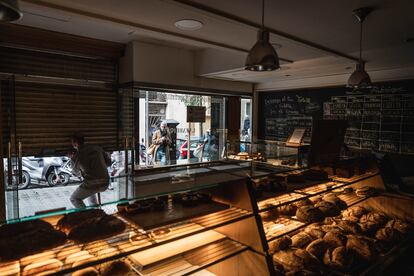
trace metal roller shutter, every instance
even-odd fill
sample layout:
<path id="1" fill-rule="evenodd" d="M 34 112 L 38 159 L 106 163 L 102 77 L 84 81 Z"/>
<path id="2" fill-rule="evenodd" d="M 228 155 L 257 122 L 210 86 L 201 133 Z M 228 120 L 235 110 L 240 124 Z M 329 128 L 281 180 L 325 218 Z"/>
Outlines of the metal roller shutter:
<path id="1" fill-rule="evenodd" d="M 78 87 L 52 84 L 26 83 L 22 83 L 16 82 L 15 87 L 16 119 L 16 142 L 22 142 L 23 148 L 23 155 L 37 155 L 48 151 L 49 149 L 58 152 L 66 152 L 70 147 L 70 136 L 75 132 L 81 132 L 85 135 L 87 143 L 100 145 L 107 150 L 117 150 L 117 94 L 113 89 L 105 88 Z"/>

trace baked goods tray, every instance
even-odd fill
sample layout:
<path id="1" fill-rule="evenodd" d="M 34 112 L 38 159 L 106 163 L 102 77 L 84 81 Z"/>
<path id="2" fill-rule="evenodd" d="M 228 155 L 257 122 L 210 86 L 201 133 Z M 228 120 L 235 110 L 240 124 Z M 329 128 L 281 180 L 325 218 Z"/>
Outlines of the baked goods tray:
<path id="1" fill-rule="evenodd" d="M 344 182 L 338 181 L 330 181 L 321 183 L 320 180 L 317 185 L 310 185 L 305 187 L 301 187 L 301 189 L 297 189 L 290 192 L 282 192 L 277 195 L 273 197 L 262 200 L 258 202 L 258 207 L 260 212 L 266 211 L 285 205 L 289 204 L 308 198 L 326 193 L 326 192 L 338 190 L 344 188 L 364 179 L 369 178 L 378 174 L 379 173 L 368 174 L 362 175 L 356 178 L 351 181 Z"/>
<path id="2" fill-rule="evenodd" d="M 232 240 L 225 238 L 225 239 L 205 245 L 182 254 L 178 257 L 174 257 L 163 261 L 160 263 L 143 270 L 138 269 L 140 275 L 166 275 L 167 271 L 169 275 L 189 275 L 198 272 L 205 272 L 200 275 L 215 275 L 213 274 L 209 274 L 205 269 L 212 265 L 213 265 L 248 250 L 248 247 Z"/>
<path id="3" fill-rule="evenodd" d="M 194 206 L 184 206 L 180 203 L 173 203 L 167 205 L 166 209 L 158 211 L 148 211 L 140 213 L 133 214 L 129 214 L 124 212 L 119 213 L 119 215 L 129 222 L 136 225 L 143 230 L 147 230 L 156 228 L 182 221 L 185 221 L 193 218 L 228 209 L 230 207 L 224 204 L 213 201 L 207 203 L 201 202 Z"/>
<path id="4" fill-rule="evenodd" d="M 268 242 L 269 242 L 285 235 L 291 234 L 307 226 L 312 223 L 306 223 L 298 221 L 295 217 L 287 217 L 283 216 L 274 221 L 263 222 L 263 225 Z M 340 198 L 347 203 L 347 206 L 350 207 L 368 199 L 370 197 L 359 197 L 352 193 L 348 193 L 350 194 L 339 195 Z"/>
<path id="5" fill-rule="evenodd" d="M 147 233 L 134 225 L 125 221 L 128 227 L 121 233 L 108 238 L 85 243 L 76 243 L 68 240 L 64 245 L 59 246 L 41 253 L 36 254 L 13 261 L 0 263 L 0 275 L 9 275 L 8 272 L 13 271 L 18 272 L 10 275 L 18 274 L 30 263 L 42 261 L 46 259 L 56 259 L 62 263 L 61 269 L 56 273 L 60 275 L 65 275 L 74 271 L 106 262 L 122 258 L 134 253 L 138 252 L 190 236 L 195 234 L 204 232 L 252 216 L 251 212 L 238 208 L 233 207 L 207 215 L 201 216 L 189 222 L 175 224 L 169 226 L 168 233 L 161 235 L 157 235 L 151 231 Z M 89 262 L 73 267 L 71 263 L 67 263 L 66 259 L 69 255 L 81 251 L 86 251 L 95 258 Z M 121 216 L 120 220 L 124 220 Z"/>

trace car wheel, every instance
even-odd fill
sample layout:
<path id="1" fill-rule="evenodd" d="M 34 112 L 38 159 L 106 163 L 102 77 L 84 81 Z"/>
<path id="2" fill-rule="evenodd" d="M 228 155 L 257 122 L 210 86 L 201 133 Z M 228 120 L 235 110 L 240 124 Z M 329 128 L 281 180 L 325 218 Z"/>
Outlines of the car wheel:
<path id="1" fill-rule="evenodd" d="M 59 184 L 66 185 L 69 183 L 70 179 L 70 175 L 66 173 L 59 173 L 58 176 L 54 173 L 56 172 L 51 172 L 47 177 L 47 182 L 50 187 L 51 187 L 55 186 Z"/>

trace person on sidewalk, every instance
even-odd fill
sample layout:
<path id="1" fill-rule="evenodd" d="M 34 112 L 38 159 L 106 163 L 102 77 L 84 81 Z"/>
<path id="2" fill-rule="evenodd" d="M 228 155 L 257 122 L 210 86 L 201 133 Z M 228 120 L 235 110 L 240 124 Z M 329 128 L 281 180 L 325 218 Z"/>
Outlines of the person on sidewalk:
<path id="1" fill-rule="evenodd" d="M 154 162 L 155 164 L 164 165 L 168 165 L 170 160 L 169 151 L 171 145 L 171 141 L 172 141 L 168 127 L 166 122 L 162 121 L 160 125 L 160 128 L 154 132 L 152 139 L 152 144 L 154 148 L 153 153 Z"/>
<path id="2" fill-rule="evenodd" d="M 101 147 L 94 145 L 89 145 L 84 143 L 84 136 L 79 133 L 72 135 L 71 140 L 74 151 L 69 154 L 72 164 L 72 170 L 74 175 L 78 176 L 82 176 L 83 180 L 79 186 L 72 194 L 70 198 L 71 203 L 77 208 L 82 208 L 87 207 L 83 201 L 84 199 L 88 199 L 90 205 L 98 205 L 96 194 L 104 191 L 108 188 L 109 182 L 109 176 L 107 167 L 111 165 L 111 158 Z"/>

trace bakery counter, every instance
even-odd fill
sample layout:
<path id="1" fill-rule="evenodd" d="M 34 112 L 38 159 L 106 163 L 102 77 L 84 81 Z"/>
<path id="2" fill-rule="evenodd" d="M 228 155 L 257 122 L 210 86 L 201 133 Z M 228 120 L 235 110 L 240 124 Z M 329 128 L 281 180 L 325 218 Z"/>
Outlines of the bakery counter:
<path id="1" fill-rule="evenodd" d="M 186 251 L 185 247 L 189 251 L 226 238 L 223 234 L 214 231 L 214 229 L 252 216 L 252 213 L 233 207 L 221 211 L 166 226 L 145 231 L 134 224 L 117 215 L 113 216 L 123 222 L 124 229 L 104 238 L 100 238 L 102 230 L 94 228 L 95 233 L 93 237 L 99 240 L 88 237 L 77 237 L 69 231 L 68 241 L 61 245 L 49 249 L 45 251 L 16 259 L 17 255 L 9 257 L 3 254 L 0 266 L 0 275 L 8 275 L 12 271 L 19 272 L 23 275 L 48 271 L 58 272 L 60 275 L 92 267 L 99 271 L 103 264 L 126 257 L 133 268 L 142 270 L 154 262 L 161 261 L 165 258 L 171 258 Z M 222 251 L 222 258 L 227 257 L 226 252 L 230 255 L 245 250 L 238 243 L 233 247 L 234 251 Z M 218 261 L 219 256 L 212 257 L 203 264 L 206 265 L 212 260 Z M 176 252 L 171 250 L 174 246 L 180 245 Z M 52 221 L 62 221 L 55 217 L 47 220 Z M 58 223 L 52 226 L 56 229 L 60 229 Z M 33 270 L 29 265 L 35 265 L 37 269 Z M 147 258 L 155 254 L 158 258 Z"/>
<path id="2" fill-rule="evenodd" d="M 406 220 L 403 213 L 389 212 L 384 204 L 378 209 L 378 202 L 384 202 L 383 198 L 389 196 L 379 187 L 383 184 L 381 177 L 375 173 L 368 173 L 350 181 L 330 183 L 305 188 L 299 191 L 306 197 L 297 199 L 293 203 L 281 204 L 276 208 L 272 208 L 260 213 L 269 248 L 269 253 L 273 255 L 275 270 L 283 274 L 298 271 L 309 271 L 318 275 L 371 275 L 383 271 L 388 264 L 404 252 L 412 243 L 413 226 L 410 221 Z"/>

